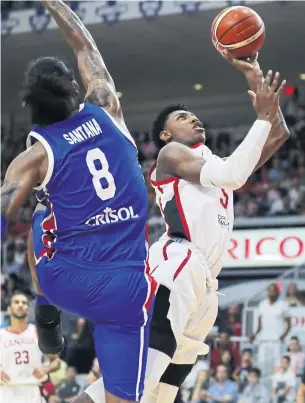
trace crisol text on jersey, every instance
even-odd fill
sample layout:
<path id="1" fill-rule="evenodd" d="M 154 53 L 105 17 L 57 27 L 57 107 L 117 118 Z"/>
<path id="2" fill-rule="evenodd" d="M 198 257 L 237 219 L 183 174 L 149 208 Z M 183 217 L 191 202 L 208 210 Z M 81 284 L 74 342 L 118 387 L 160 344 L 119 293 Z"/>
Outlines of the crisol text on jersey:
<path id="1" fill-rule="evenodd" d="M 104 209 L 102 214 L 99 214 L 87 220 L 85 223 L 86 224 L 90 226 L 96 226 L 114 223 L 122 221 L 126 221 L 132 219 L 138 218 L 138 214 L 135 214 L 132 206 L 128 206 L 130 207 L 123 207 L 117 210 L 108 207 Z"/>

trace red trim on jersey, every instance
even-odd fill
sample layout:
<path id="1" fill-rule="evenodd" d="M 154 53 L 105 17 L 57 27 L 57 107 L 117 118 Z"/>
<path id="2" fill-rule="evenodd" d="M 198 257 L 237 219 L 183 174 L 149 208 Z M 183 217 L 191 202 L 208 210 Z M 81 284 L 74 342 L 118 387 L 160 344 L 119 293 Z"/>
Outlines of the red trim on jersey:
<path id="1" fill-rule="evenodd" d="M 191 149 L 195 149 L 205 144 L 202 142 L 198 142 L 200 143 L 197 143 L 191 147 Z"/>
<path id="2" fill-rule="evenodd" d="M 178 210 L 183 227 L 185 234 L 187 240 L 191 241 L 190 231 L 189 230 L 185 215 L 183 209 L 179 192 L 179 179 L 177 179 L 174 183 L 173 189 L 174 187 L 174 193 Z"/>
<path id="3" fill-rule="evenodd" d="M 168 241 L 164 244 L 163 249 L 163 256 L 165 261 L 169 260 L 168 259 L 167 250 L 168 246 L 172 243 Z"/>
<path id="4" fill-rule="evenodd" d="M 188 249 L 187 255 L 186 257 L 179 266 L 174 275 L 174 281 L 178 276 L 189 260 L 191 256 L 191 252 L 192 253 L 190 249 Z"/>
<path id="5" fill-rule="evenodd" d="M 157 187 L 161 185 L 167 184 L 173 182 L 179 178 L 176 177 L 170 177 L 166 179 L 160 180 L 153 180 L 151 177 L 153 172 L 156 167 L 157 161 L 155 161 L 149 170 L 148 175 L 149 179 L 153 186 Z"/>
<path id="6" fill-rule="evenodd" d="M 148 275 L 148 277 L 150 284 L 151 288 L 150 290 L 150 294 L 145 304 L 145 308 L 147 312 L 149 311 L 150 307 L 158 285 L 155 279 L 150 275 Z"/>
<path id="7" fill-rule="evenodd" d="M 50 213 L 43 221 L 42 224 L 42 228 L 44 231 L 53 233 L 56 228 L 56 222 L 54 213 L 52 207 Z"/>
<path id="8" fill-rule="evenodd" d="M 8 326 L 7 328 L 4 329 L 9 333 L 10 333 L 14 334 L 19 335 L 23 333 L 28 329 L 29 325 L 27 324 L 26 328 L 22 331 L 20 332 L 16 332 L 9 330 Z"/>

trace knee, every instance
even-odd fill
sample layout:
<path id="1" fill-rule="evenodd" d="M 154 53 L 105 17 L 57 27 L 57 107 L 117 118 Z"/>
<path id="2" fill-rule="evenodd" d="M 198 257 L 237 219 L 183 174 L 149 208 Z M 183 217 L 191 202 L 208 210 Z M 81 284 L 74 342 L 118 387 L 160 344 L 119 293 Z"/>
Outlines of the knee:
<path id="1" fill-rule="evenodd" d="M 194 364 L 173 364 L 171 363 L 167 368 L 160 380 L 160 382 L 174 386 L 178 387 L 179 389 L 191 371 Z"/>

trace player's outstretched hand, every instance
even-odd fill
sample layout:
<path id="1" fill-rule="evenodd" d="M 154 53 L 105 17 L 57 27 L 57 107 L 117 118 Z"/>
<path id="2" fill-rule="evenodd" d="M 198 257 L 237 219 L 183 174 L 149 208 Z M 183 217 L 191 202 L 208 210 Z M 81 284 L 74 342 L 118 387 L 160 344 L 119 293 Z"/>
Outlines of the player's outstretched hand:
<path id="1" fill-rule="evenodd" d="M 222 54 L 225 60 L 235 67 L 237 69 L 244 73 L 247 77 L 248 74 L 253 74 L 253 72 L 257 72 L 260 70 L 260 66 L 258 60 L 258 52 L 253 58 L 249 58 L 245 60 L 236 59 L 232 54 L 230 51 L 225 50 Z"/>
<path id="2" fill-rule="evenodd" d="M 0 383 L 1 385 L 5 385 L 10 381 L 10 377 L 0 368 Z"/>
<path id="3" fill-rule="evenodd" d="M 272 77 L 273 73 L 270 69 L 267 74 L 265 79 L 263 78 L 263 74 L 261 70 L 257 73 L 257 85 L 256 92 L 249 90 L 248 92 L 251 97 L 253 105 L 257 113 L 258 119 L 266 120 L 272 123 L 276 117 L 278 112 L 279 104 L 279 100 L 282 93 L 286 84 L 286 80 L 283 80 L 279 87 L 280 72 L 276 72 L 272 82 Z"/>

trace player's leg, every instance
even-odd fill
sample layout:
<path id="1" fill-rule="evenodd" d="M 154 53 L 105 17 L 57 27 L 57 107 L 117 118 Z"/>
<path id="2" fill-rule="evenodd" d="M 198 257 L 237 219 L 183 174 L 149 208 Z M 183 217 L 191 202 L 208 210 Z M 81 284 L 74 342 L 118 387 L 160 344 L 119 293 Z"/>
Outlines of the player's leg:
<path id="1" fill-rule="evenodd" d="M 203 350 L 206 348 L 203 342 L 206 338 L 214 325 L 218 311 L 218 298 L 216 290 L 210 290 L 207 293 L 196 313 L 189 322 L 184 334 L 185 338 L 180 346 L 179 344 L 171 363 L 161 378 L 157 390 L 156 388 L 155 398 L 146 403 L 174 403 L 176 397 L 179 389 L 188 375 L 191 371 L 193 366 L 196 361 L 198 355 L 202 354 Z"/>
<path id="2" fill-rule="evenodd" d="M 45 246 L 42 241 L 43 232 L 42 231 L 41 224 L 45 216 L 46 208 L 38 203 L 33 216 L 32 227 L 28 239 L 28 258 L 33 284 L 36 294 L 35 317 L 40 349 L 44 354 L 56 354 L 61 352 L 64 347 L 64 341 L 62 333 L 60 312 L 56 307 L 51 304 L 43 294 L 39 285 L 37 276 L 35 254 L 38 256 L 42 253 L 45 248 Z"/>
<path id="3" fill-rule="evenodd" d="M 149 336 L 149 328 L 154 297 L 154 282 L 148 281 L 148 277 L 143 275 L 142 270 L 125 268 L 115 271 L 108 280 L 107 285 L 99 302 L 103 311 L 101 322 L 97 321 L 94 325 L 94 336 L 96 353 L 99 363 L 105 389 L 106 403 L 136 402 L 140 400 L 143 394 Z"/>
<path id="4" fill-rule="evenodd" d="M 163 284 L 168 284 L 168 288 L 161 285 L 157 295 L 151 328 L 151 333 L 150 348 L 152 348 L 155 354 L 155 359 L 148 359 L 147 369 L 145 383 L 145 390 L 142 403 L 151 403 L 156 401 L 158 391 L 156 388 L 176 352 L 177 345 L 181 344 L 185 338 L 184 333 L 187 326 L 198 305 L 198 299 L 197 294 L 204 296 L 206 288 L 205 285 L 206 279 L 205 272 L 197 255 L 196 251 L 190 251 L 187 246 L 173 242 L 166 249 L 167 260 L 159 264 L 155 272 L 156 279 Z M 198 283 L 194 284 L 194 279 L 198 279 Z M 200 347 L 205 347 L 201 342 Z M 196 275 L 198 270 L 199 276 Z"/>

